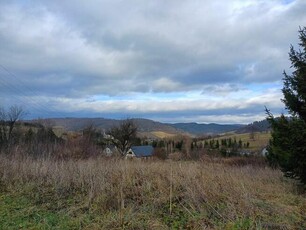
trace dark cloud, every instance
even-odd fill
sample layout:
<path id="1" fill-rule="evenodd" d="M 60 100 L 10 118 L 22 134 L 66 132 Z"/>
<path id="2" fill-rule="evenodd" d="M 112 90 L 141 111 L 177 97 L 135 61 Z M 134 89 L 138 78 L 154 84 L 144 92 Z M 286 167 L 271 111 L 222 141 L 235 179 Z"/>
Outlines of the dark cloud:
<path id="1" fill-rule="evenodd" d="M 154 102 L 169 100 L 165 94 L 163 100 L 156 95 L 159 93 L 185 93 L 193 96 L 194 101 L 200 100 L 205 95 L 224 98 L 241 93 L 251 84 L 262 84 L 279 82 L 282 78 L 282 71 L 289 68 L 288 53 L 290 43 L 297 45 L 297 31 L 302 22 L 306 21 L 306 2 L 302 0 L 290 1 L 275 0 L 267 1 L 238 0 L 204 1 L 166 1 L 141 2 L 137 0 L 125 1 L 118 0 L 108 1 L 104 0 L 78 1 L 42 1 L 32 0 L 28 1 L 0 1 L 0 63 L 17 77 L 15 78 L 4 70 L 0 70 L 1 95 L 12 95 L 12 100 L 24 102 L 26 97 L 40 96 L 46 98 L 45 103 L 57 111 L 58 101 L 73 100 L 83 101 L 87 98 L 108 95 L 112 101 L 116 96 L 133 95 L 136 102 L 129 101 L 131 108 L 142 95 L 149 94 Z M 156 113 L 166 115 L 168 110 L 161 106 L 156 105 Z M 118 109 L 116 103 L 109 103 L 108 111 L 116 113 Z M 241 114 L 260 113 L 248 107 L 245 112 L 233 107 Z M 144 116 L 149 116 L 150 112 L 142 112 L 142 108 L 136 106 L 135 115 L 139 112 Z M 200 113 L 208 115 L 213 113 L 212 110 L 201 108 Z M 86 106 L 79 109 L 94 112 L 97 108 Z M 246 104 L 251 96 L 247 95 L 239 95 Z M 252 102 L 254 107 L 264 103 L 263 99 L 257 104 Z M 225 114 L 230 114 L 229 110 L 219 108 Z M 195 108 L 185 108 L 195 113 Z M 5 103 L 9 103 L 9 99 L 5 98 Z M 178 110 L 173 111 L 178 114 Z"/>

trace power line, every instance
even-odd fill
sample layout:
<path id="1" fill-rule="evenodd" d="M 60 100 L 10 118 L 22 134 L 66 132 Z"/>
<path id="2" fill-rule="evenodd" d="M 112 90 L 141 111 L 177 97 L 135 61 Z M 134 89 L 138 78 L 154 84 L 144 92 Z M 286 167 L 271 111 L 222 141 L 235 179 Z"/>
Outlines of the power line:
<path id="1" fill-rule="evenodd" d="M 13 85 L 15 84 L 10 84 L 6 81 L 4 81 L 1 77 L 0 79 L 1 83 L 8 89 L 13 92 L 15 93 L 10 95 L 9 96 L 14 98 L 22 104 L 27 104 L 33 107 L 37 110 L 41 110 L 43 109 L 34 102 L 33 102 L 29 104 L 27 98 L 26 100 L 21 90 L 15 86 Z"/>
<path id="2" fill-rule="evenodd" d="M 50 115 L 51 113 L 58 116 L 61 116 L 58 112 L 54 110 L 37 100 L 35 100 L 35 96 L 37 98 L 42 97 L 39 95 L 30 88 L 28 87 L 26 83 L 19 78 L 7 68 L 1 64 L 0 63 L 0 67 L 8 74 L 15 79 L 15 80 L 14 84 L 10 83 L 6 78 L 0 78 L 1 81 L 3 85 L 4 85 L 14 93 L 14 94 L 10 95 L 13 97 L 18 101 L 22 103 L 22 105 L 26 105 L 31 107 L 39 113 L 45 114 L 49 114 Z M 17 95 L 16 97 L 16 93 L 20 96 L 18 97 Z M 25 93 L 28 92 L 28 95 Z"/>

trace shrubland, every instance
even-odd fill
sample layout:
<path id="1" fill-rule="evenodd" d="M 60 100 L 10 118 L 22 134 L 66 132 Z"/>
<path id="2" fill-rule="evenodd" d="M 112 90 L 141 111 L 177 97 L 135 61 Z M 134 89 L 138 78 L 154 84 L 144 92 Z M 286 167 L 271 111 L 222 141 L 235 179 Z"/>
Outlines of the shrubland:
<path id="1" fill-rule="evenodd" d="M 0 154 L 0 229 L 144 229 L 306 229 L 306 223 L 305 215 L 306 209 L 306 199 L 296 181 L 283 177 L 281 171 L 268 168 L 262 159 L 246 157 L 219 158 L 205 155 L 199 161 L 149 160 L 124 160 L 120 158 L 106 158 L 98 155 L 85 158 L 56 158 L 48 156 L 34 157 L 25 153 L 20 149 L 15 149 L 11 154 L 5 153 Z"/>

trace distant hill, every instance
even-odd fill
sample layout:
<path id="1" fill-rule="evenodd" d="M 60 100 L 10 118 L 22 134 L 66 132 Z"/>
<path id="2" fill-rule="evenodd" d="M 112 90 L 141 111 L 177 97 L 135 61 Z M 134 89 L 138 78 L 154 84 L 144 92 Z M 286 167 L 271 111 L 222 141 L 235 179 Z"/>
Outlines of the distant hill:
<path id="1" fill-rule="evenodd" d="M 269 130 L 269 124 L 266 120 L 253 122 L 254 123 L 248 125 L 234 124 L 225 124 L 227 125 L 211 123 L 210 124 L 188 123 L 181 123 L 169 124 L 158 122 L 152 120 L 139 118 L 136 118 L 131 120 L 133 120 L 137 126 L 140 135 L 152 138 L 158 138 L 169 137 L 177 135 L 188 135 L 192 136 L 205 135 L 216 135 L 225 133 L 230 132 L 241 133 L 260 132 Z M 79 131 L 91 125 L 104 130 L 105 131 L 109 130 L 111 127 L 119 125 L 120 121 L 115 119 L 95 118 L 52 118 L 48 119 L 43 119 L 39 121 L 54 127 L 60 127 L 68 131 Z"/>
<path id="2" fill-rule="evenodd" d="M 212 123 L 208 124 L 188 123 L 177 123 L 173 124 L 169 124 L 173 127 L 184 131 L 189 133 L 197 135 L 206 134 L 211 134 L 216 135 L 214 134 L 219 134 L 232 131 L 235 131 L 245 126 L 245 125 L 238 124 L 226 125 Z"/>
<path id="3" fill-rule="evenodd" d="M 168 133 L 176 134 L 181 133 L 181 130 L 179 130 L 176 128 L 168 124 L 163 123 L 154 121 L 153 120 L 145 119 L 137 118 L 139 119 L 132 119 L 136 124 L 138 126 L 138 130 L 142 132 L 147 132 L 162 131 Z"/>
<path id="4" fill-rule="evenodd" d="M 91 125 L 95 126 L 97 128 L 103 129 L 105 132 L 111 128 L 120 124 L 120 120 L 100 118 L 51 118 L 49 119 L 43 119 L 39 122 L 47 124 L 50 126 L 62 127 L 64 129 L 68 131 L 80 131 L 85 128 Z M 176 129 L 176 128 L 169 125 L 147 119 L 131 119 L 134 121 L 138 128 L 139 133 L 143 136 L 151 137 L 153 138 L 161 136 L 157 135 L 159 131 L 165 134 L 162 136 L 171 136 L 181 134 L 187 134 L 184 131 Z"/>
<path id="5" fill-rule="evenodd" d="M 39 122 L 45 123 L 51 126 L 59 126 L 64 128 L 65 130 L 70 131 L 79 131 L 89 126 L 89 125 L 93 125 L 98 128 L 101 128 L 106 130 L 120 123 L 119 122 L 118 120 L 117 120 L 101 118 L 73 118 L 67 117 L 69 118 L 57 118 L 41 119 Z"/>
<path id="6" fill-rule="evenodd" d="M 270 129 L 270 125 L 269 123 L 266 119 L 261 121 L 256 121 L 252 123 L 242 127 L 237 130 L 236 133 L 240 134 L 245 133 L 258 132 L 262 132 L 269 131 Z"/>

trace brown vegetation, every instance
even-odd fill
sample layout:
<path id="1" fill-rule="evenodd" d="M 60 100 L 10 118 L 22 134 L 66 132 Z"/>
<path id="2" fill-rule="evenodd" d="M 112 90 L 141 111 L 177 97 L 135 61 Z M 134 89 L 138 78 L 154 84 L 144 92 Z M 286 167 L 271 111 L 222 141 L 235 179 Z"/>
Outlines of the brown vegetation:
<path id="1" fill-rule="evenodd" d="M 282 177 L 281 171 L 269 169 L 262 157 L 237 157 L 223 158 L 218 150 L 201 148 L 191 139 L 183 137 L 174 140 L 166 139 L 156 142 L 155 158 L 145 161 L 139 160 L 124 160 L 120 158 L 103 156 L 103 146 L 108 143 L 91 127 L 76 135 L 68 135 L 63 139 L 57 137 L 50 127 L 39 126 L 35 127 L 30 126 L 18 133 L 16 128 L 11 144 L 2 146 L 0 153 L 0 229 L 13 229 L 17 228 L 34 229 L 199 229 L 289 229 L 306 228 L 306 221 L 304 216 L 306 205 L 305 195 L 299 193 L 299 188 L 295 181 Z"/>
<path id="2" fill-rule="evenodd" d="M 241 163 L 241 160 L 231 162 L 220 160 L 184 161 L 127 161 L 119 159 L 91 158 L 80 160 L 57 160 L 45 158 L 34 159 L 28 156 L 19 154 L 11 155 L 0 154 L 0 194 L 18 193 L 30 199 L 32 203 L 49 211 L 61 213 L 68 216 L 70 221 L 77 219 L 77 227 L 90 229 L 165 229 L 169 228 L 194 229 L 267 229 L 306 229 L 305 211 L 306 203 L 305 196 L 298 194 L 297 188 L 292 181 L 284 179 L 280 171 L 267 168 L 262 164 L 255 167 L 250 164 Z M 90 216 L 91 222 L 84 221 L 85 216 Z"/>

